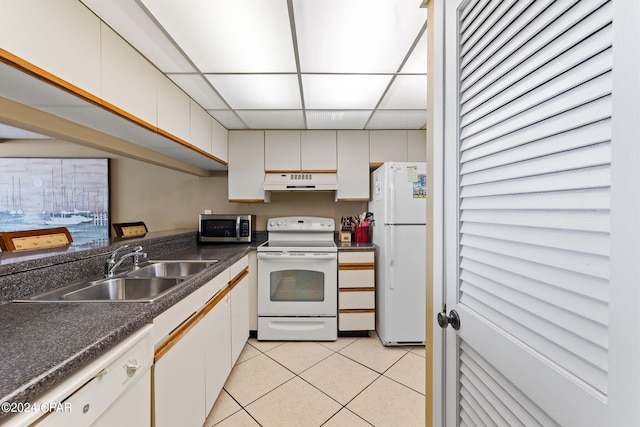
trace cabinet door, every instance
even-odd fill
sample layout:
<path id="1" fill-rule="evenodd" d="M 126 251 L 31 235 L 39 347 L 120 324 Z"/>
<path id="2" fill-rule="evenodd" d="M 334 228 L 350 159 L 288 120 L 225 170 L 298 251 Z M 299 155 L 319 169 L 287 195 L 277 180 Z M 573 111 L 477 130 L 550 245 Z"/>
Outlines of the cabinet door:
<path id="1" fill-rule="evenodd" d="M 191 129 L 189 142 L 193 145 L 210 154 L 211 153 L 212 131 L 211 121 L 213 120 L 211 116 L 194 101 L 190 100 L 190 109 L 191 113 L 190 118 L 190 129 Z"/>
<path id="2" fill-rule="evenodd" d="M 154 369 L 154 409 L 155 427 L 168 426 L 201 427 L 206 417 L 205 404 L 205 390 L 204 357 L 203 343 L 206 338 L 203 322 L 198 322 L 190 329 L 176 338 L 177 342 L 156 361 Z M 180 334 L 180 326 L 175 333 Z"/>
<path id="3" fill-rule="evenodd" d="M 211 152 L 214 156 L 223 161 L 226 162 L 228 161 L 228 131 L 220 124 L 214 119 L 211 120 L 212 132 L 212 143 Z"/>
<path id="4" fill-rule="evenodd" d="M 312 172 L 319 171 L 329 171 L 333 172 L 337 170 L 336 145 L 336 131 L 330 130 L 320 130 L 318 131 L 302 131 L 300 140 L 301 160 L 301 167 L 302 171 L 308 171 Z"/>
<path id="5" fill-rule="evenodd" d="M 369 183 L 370 179 L 369 168 L 369 132 L 362 130 L 342 130 L 337 132 L 337 167 L 338 187 L 337 196 L 338 200 L 368 200 L 370 196 Z"/>
<path id="6" fill-rule="evenodd" d="M 300 144 L 300 131 L 265 131 L 265 152 L 264 156 L 265 160 L 264 167 L 265 171 L 301 171 Z"/>
<path id="7" fill-rule="evenodd" d="M 231 355 L 231 321 L 230 298 L 228 293 L 223 290 L 220 297 L 214 297 L 210 303 L 205 307 L 205 311 L 209 310 L 202 321 L 205 330 L 204 343 L 205 371 L 205 413 L 208 414 L 213 406 L 232 368 Z"/>
<path id="8" fill-rule="evenodd" d="M 148 369 L 144 376 L 114 402 L 98 419 L 95 423 L 90 426 L 95 427 L 132 426 L 151 426 L 151 398 L 150 393 L 151 375 Z"/>
<path id="9" fill-rule="evenodd" d="M 229 268 L 231 277 L 230 284 L 231 290 L 230 294 L 231 302 L 231 336 L 232 366 L 235 362 L 243 349 L 249 335 L 249 277 L 248 279 L 249 271 L 248 256 L 245 256 L 234 264 Z"/>
<path id="10" fill-rule="evenodd" d="M 102 98 L 107 102 L 124 111 L 124 113 L 153 126 L 157 126 L 157 80 L 162 75 L 159 71 L 107 25 L 103 24 L 101 28 L 102 56 L 101 60 L 102 72 Z"/>
<path id="11" fill-rule="evenodd" d="M 265 201 L 264 184 L 264 131 L 231 131 L 229 134 L 229 154 L 228 177 L 229 201 L 247 202 L 248 201 Z"/>
<path id="12" fill-rule="evenodd" d="M 377 165 L 381 164 L 387 161 L 396 161 L 403 162 L 407 161 L 407 130 L 374 130 L 370 132 L 370 163 Z"/>
<path id="13" fill-rule="evenodd" d="M 178 86 L 165 76 L 160 76 L 158 80 L 158 105 L 157 109 L 158 123 L 159 128 L 187 142 L 190 140 L 190 99 Z"/>

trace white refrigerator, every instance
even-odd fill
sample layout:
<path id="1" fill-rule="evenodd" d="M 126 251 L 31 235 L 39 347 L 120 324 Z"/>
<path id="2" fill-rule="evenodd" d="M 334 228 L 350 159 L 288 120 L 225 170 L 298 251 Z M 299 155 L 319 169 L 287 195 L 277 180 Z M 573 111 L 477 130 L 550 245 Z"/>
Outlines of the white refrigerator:
<path id="1" fill-rule="evenodd" d="M 374 222 L 372 232 L 372 242 L 377 246 L 376 273 L 376 331 L 383 344 L 388 346 L 399 345 L 424 344 L 425 340 L 426 306 L 426 162 L 387 162 L 373 172 L 369 211 L 374 214 Z"/>

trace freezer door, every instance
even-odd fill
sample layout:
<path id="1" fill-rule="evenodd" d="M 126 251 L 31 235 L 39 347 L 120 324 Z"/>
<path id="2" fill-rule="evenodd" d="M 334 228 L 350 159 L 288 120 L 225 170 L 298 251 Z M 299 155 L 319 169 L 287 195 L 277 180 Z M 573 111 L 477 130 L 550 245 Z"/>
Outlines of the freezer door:
<path id="1" fill-rule="evenodd" d="M 425 342 L 426 303 L 426 225 L 403 225 L 401 226 L 386 226 L 378 231 L 383 232 L 378 241 L 379 248 L 377 284 L 377 332 L 384 345 L 401 345 L 411 343 L 421 344 Z"/>
<path id="2" fill-rule="evenodd" d="M 424 224 L 426 220 L 426 164 L 422 162 L 413 163 L 407 162 L 388 162 L 375 171 L 372 178 L 372 197 L 368 209 L 374 213 L 375 220 L 386 224 Z"/>

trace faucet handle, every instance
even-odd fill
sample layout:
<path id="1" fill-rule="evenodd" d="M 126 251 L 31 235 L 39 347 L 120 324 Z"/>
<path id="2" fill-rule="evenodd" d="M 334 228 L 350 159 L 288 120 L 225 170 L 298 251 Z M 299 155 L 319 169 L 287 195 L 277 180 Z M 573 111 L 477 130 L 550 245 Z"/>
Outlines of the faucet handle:
<path id="1" fill-rule="evenodd" d="M 116 248 L 111 254 L 110 256 L 110 260 L 115 260 L 116 255 L 122 250 L 128 248 L 129 246 L 130 245 L 126 244 Z"/>

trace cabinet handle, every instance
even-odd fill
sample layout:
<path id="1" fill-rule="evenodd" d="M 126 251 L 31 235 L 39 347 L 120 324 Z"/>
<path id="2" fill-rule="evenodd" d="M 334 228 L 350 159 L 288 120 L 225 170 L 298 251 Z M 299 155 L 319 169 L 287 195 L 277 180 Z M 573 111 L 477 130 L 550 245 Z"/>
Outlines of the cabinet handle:
<path id="1" fill-rule="evenodd" d="M 134 376 L 136 372 L 141 367 L 140 363 L 139 365 L 136 359 L 127 361 L 126 366 L 125 364 L 127 376 L 130 377 Z"/>

